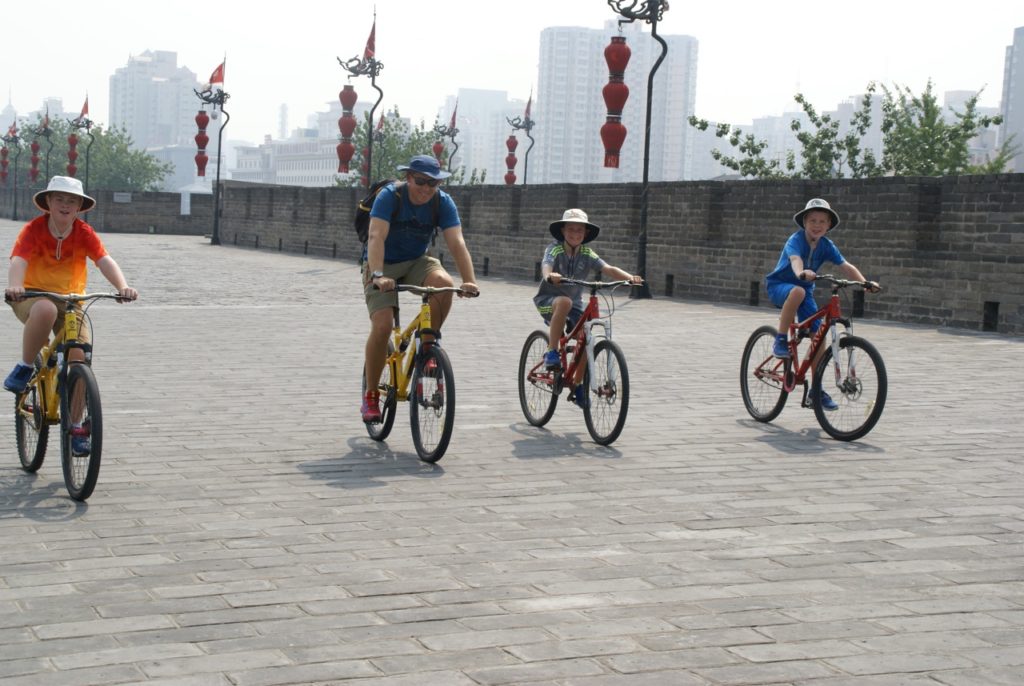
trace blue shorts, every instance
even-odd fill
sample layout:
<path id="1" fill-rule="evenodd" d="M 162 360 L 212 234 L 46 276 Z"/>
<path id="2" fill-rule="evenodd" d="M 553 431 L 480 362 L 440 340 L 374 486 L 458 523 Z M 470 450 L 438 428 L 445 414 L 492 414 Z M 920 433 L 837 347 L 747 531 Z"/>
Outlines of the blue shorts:
<path id="1" fill-rule="evenodd" d="M 785 282 L 778 282 L 765 285 L 771 302 L 777 307 L 781 309 L 793 288 L 802 288 L 805 292 L 805 296 L 797 311 L 797 321 L 802 321 L 814 315 L 819 309 L 811 291 L 802 286 Z M 820 319 L 813 322 L 811 326 L 812 333 L 818 330 L 821 323 Z"/>

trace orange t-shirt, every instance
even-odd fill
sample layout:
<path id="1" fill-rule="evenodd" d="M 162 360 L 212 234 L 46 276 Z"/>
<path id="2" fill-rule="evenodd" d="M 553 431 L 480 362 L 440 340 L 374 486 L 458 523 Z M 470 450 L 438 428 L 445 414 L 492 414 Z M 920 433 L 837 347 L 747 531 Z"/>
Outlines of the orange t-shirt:
<path id="1" fill-rule="evenodd" d="M 108 254 L 99 237 L 91 226 L 78 218 L 74 220 L 72 229 L 67 237 L 59 241 L 48 230 L 48 215 L 45 214 L 27 223 L 18 235 L 11 253 L 11 257 L 21 257 L 28 262 L 24 285 L 26 289 L 45 290 L 64 294 L 85 292 L 87 279 L 87 257 L 96 262 Z"/>

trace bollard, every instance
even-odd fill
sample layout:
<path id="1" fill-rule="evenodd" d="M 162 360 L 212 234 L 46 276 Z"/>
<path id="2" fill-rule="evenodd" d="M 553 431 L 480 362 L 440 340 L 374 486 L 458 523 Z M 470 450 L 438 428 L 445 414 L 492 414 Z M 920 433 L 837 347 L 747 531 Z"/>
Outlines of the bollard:
<path id="1" fill-rule="evenodd" d="M 279 237 L 278 246 L 278 248 L 279 252 L 283 251 L 283 238 Z"/>
<path id="2" fill-rule="evenodd" d="M 303 255 L 308 255 L 308 253 L 309 241 L 307 240 L 304 243 Z"/>
<path id="3" fill-rule="evenodd" d="M 853 293 L 853 298 L 852 311 L 854 317 L 859 318 L 864 316 L 864 309 L 865 298 L 863 290 L 855 290 Z"/>
<path id="4" fill-rule="evenodd" d="M 987 331 L 994 332 L 998 330 L 998 317 L 999 303 L 992 301 L 985 301 L 983 308 L 982 331 Z"/>
<path id="5" fill-rule="evenodd" d="M 748 304 L 752 306 L 759 306 L 760 286 L 760 281 L 749 281 L 749 289 Z"/>
<path id="6" fill-rule="evenodd" d="M 332 259 L 337 257 L 337 244 L 335 241 L 332 245 Z"/>
<path id="7" fill-rule="evenodd" d="M 483 276 L 487 276 L 489 272 L 489 257 L 484 257 L 483 264 Z"/>
<path id="8" fill-rule="evenodd" d="M 257 234 L 256 233 L 254 242 L 254 246 L 257 250 L 259 247 L 259 234 Z"/>
<path id="9" fill-rule="evenodd" d="M 536 262 L 535 265 L 534 280 L 538 282 L 541 280 L 541 262 Z"/>
<path id="10" fill-rule="evenodd" d="M 674 274 L 665 274 L 665 297 L 672 297 L 674 290 Z"/>

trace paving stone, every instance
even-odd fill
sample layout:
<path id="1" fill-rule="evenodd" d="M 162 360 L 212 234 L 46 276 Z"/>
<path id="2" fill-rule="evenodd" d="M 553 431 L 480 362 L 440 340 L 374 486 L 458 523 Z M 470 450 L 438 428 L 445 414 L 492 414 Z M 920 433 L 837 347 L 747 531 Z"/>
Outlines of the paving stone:
<path id="1" fill-rule="evenodd" d="M 455 302 L 443 338 L 458 380 L 457 422 L 449 451 L 436 466 L 416 459 L 403 405 L 391 436 L 381 444 L 368 439 L 357 412 L 366 316 L 354 263 L 231 247 L 214 248 L 198 237 L 104 234 L 104 240 L 142 296 L 133 305 L 94 307 L 97 376 L 103 393 L 106 446 L 99 485 L 86 507 L 66 497 L 56 452 L 30 477 L 10 458 L 0 466 L 0 675 L 5 685 L 151 683 L 164 686 L 350 682 L 386 686 L 533 684 L 540 686 L 640 686 L 779 683 L 808 686 L 1023 684 L 1024 602 L 1019 450 L 1024 424 L 1010 422 L 1024 378 L 1024 338 L 863 320 L 856 328 L 882 351 L 889 371 L 889 399 L 880 423 L 853 444 L 829 440 L 810 413 L 791 402 L 770 425 L 752 421 L 743 409 L 735 373 L 743 343 L 767 311 L 676 299 L 618 300 L 615 335 L 629 362 L 632 396 L 625 431 L 609 448 L 592 443 L 580 412 L 561 401 L 546 427 L 532 427 L 522 418 L 515 377 L 522 339 L 537 326 L 531 283 L 481 278 L 482 298 Z M 668 357 L 656 341 L 711 340 L 695 355 Z M 0 350 L 16 351 L 21 331 L 8 313 Z M 987 393 L 969 394 L 935 369 L 955 370 Z M 0 220 L 0 239 L 11 242 L 19 225 Z M 9 405 L 0 438 L 14 448 Z"/>

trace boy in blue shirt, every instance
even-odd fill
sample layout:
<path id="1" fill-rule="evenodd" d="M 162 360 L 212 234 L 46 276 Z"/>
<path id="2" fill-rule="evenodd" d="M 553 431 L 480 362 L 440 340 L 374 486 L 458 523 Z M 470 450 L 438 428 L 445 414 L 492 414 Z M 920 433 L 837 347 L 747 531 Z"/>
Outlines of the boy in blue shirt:
<path id="1" fill-rule="evenodd" d="M 850 280 L 867 281 L 861 272 L 851 263 L 845 260 L 833 241 L 825 235 L 839 225 L 840 217 L 824 199 L 815 198 L 808 201 L 804 209 L 794 215 L 794 221 L 801 229 L 790 236 L 782 250 L 777 266 L 766 278 L 766 287 L 770 299 L 781 311 L 773 352 L 776 357 L 786 358 L 790 356 L 787 342 L 789 325 L 795 320 L 802 321 L 815 314 L 818 308 L 813 297 L 814 283 L 818 271 L 824 263 L 831 262 L 844 277 Z M 822 390 L 821 404 L 826 411 L 835 411 L 839 406 Z M 811 367 L 815 368 L 826 347 L 822 346 Z M 820 325 L 820 319 L 811 325 L 815 332 Z M 878 284 L 870 281 L 872 291 L 878 291 Z"/>

